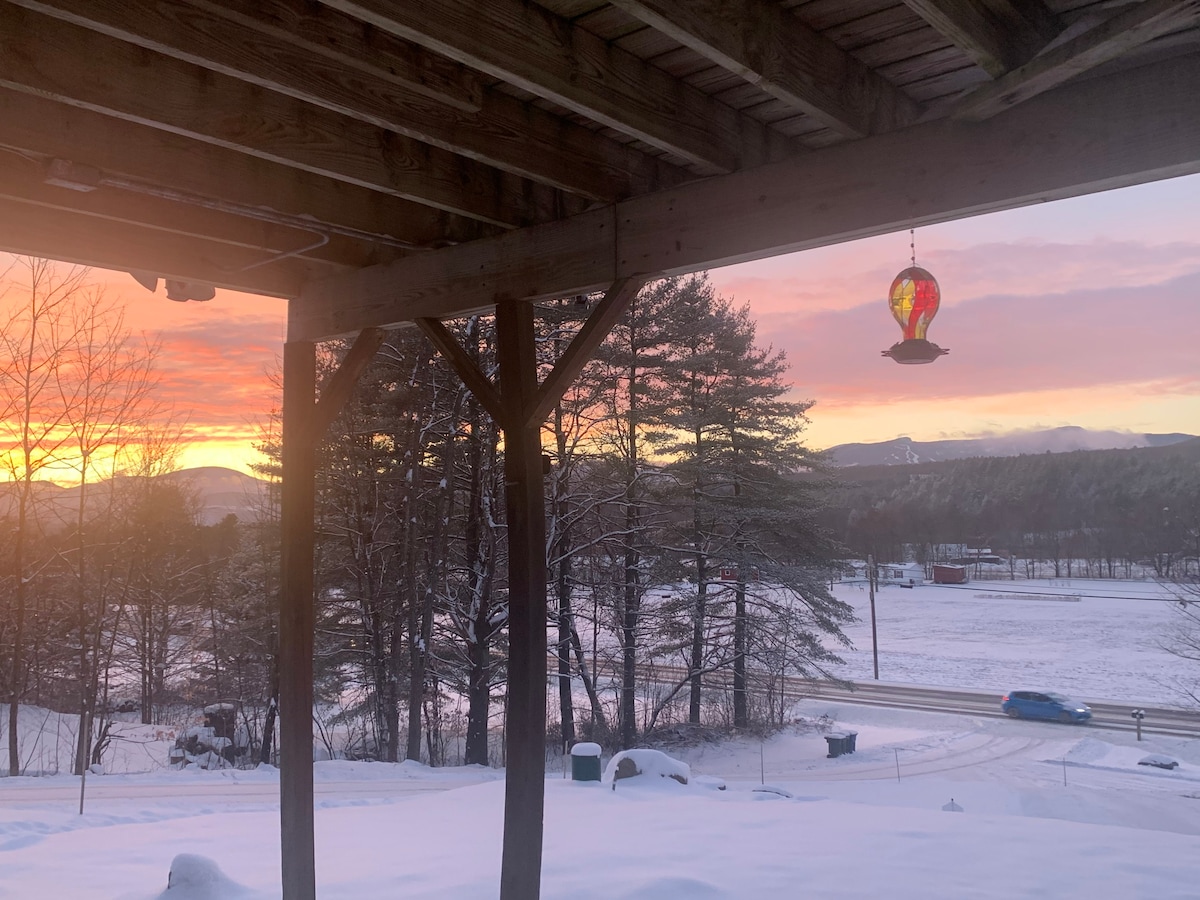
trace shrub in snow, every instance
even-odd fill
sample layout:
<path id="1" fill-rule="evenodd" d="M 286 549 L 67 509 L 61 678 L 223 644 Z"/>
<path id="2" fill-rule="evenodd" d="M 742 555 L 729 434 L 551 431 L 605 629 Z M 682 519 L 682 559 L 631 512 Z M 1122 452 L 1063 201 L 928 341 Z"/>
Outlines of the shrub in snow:
<path id="1" fill-rule="evenodd" d="M 664 778 L 670 778 L 682 784 L 688 784 L 690 776 L 690 768 L 687 764 L 668 756 L 660 751 L 648 749 L 634 749 L 620 752 L 614 755 L 605 769 L 603 781 L 608 783 L 641 775 Z"/>
<path id="2" fill-rule="evenodd" d="M 248 731 L 236 722 L 236 709 L 233 704 L 217 703 L 204 708 L 204 724 L 192 726 L 183 731 L 170 753 L 169 761 L 173 767 L 180 768 L 193 765 L 206 769 L 215 769 L 233 766 L 250 755 L 251 748 Z"/>

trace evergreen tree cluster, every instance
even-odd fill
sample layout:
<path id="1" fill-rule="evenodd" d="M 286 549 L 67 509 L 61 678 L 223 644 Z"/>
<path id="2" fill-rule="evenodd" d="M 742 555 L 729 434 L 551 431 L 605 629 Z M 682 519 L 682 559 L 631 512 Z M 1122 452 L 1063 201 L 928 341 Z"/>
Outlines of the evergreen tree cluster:
<path id="1" fill-rule="evenodd" d="M 1013 560 L 1013 575 L 1125 577 L 1146 572 L 1166 580 L 1196 574 L 1200 551 L 1200 439 L 1161 447 L 970 459 L 913 465 L 869 467 L 838 470 L 839 487 L 822 516 L 825 523 L 860 556 L 933 562 L 945 557 L 944 548 L 970 546 L 1006 551 Z"/>

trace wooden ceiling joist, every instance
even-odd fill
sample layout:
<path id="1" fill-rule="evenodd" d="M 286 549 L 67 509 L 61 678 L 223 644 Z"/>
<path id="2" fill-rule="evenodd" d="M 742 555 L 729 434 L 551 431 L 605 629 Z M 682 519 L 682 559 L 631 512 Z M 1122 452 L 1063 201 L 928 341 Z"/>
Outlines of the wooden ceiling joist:
<path id="1" fill-rule="evenodd" d="M 1148 0 L 1137 5 L 1122 9 L 1070 38 L 1063 40 L 1028 63 L 993 82 L 974 91 L 956 105 L 954 113 L 958 117 L 978 120 L 988 118 L 1055 87 L 1079 75 L 1120 57 L 1139 46 L 1174 31 L 1194 25 L 1200 18 L 1200 0 Z"/>
<path id="2" fill-rule="evenodd" d="M 241 153 L 33 96 L 0 89 L 0 147 L 45 163 L 54 157 L 98 169 L 101 176 L 140 184 L 145 194 L 157 187 L 188 193 L 218 205 L 236 203 L 279 214 L 281 219 L 368 239 L 373 237 L 389 246 L 426 247 L 472 240 L 498 232 L 497 228 L 343 182 L 321 177 Z"/>
<path id="3" fill-rule="evenodd" d="M 1030 60 L 1059 34 L 1063 26 L 1048 8 L 1039 0 L 904 0 L 905 4 L 922 17 L 939 32 L 961 49 L 993 78 L 997 78 Z"/>
<path id="4" fill-rule="evenodd" d="M 257 252 L 262 265 L 279 256 L 297 254 L 310 263 L 311 274 L 332 273 L 347 268 L 384 262 L 402 255 L 400 251 L 370 241 L 318 232 L 298 221 L 285 224 L 265 218 L 254 218 L 208 206 L 184 205 L 174 200 L 105 186 L 86 191 L 52 184 L 52 176 L 58 174 L 47 163 L 0 151 L 0 197 L 63 212 L 85 214 L 98 220 L 97 228 L 108 222 L 147 227 L 155 230 Z M 87 169 L 85 178 L 95 171 Z"/>
<path id="5" fill-rule="evenodd" d="M 474 81 L 478 89 L 445 99 L 432 90 L 414 91 L 413 84 L 421 75 L 416 63 L 403 57 L 405 78 L 395 78 L 396 52 L 380 55 L 374 45 L 381 39 L 361 37 L 355 44 L 347 26 L 340 29 L 339 53 L 333 54 L 315 38 L 318 27 L 331 19 L 354 21 L 322 6 L 271 3 L 272 15 L 288 14 L 288 21 L 302 25 L 306 17 L 317 19 L 300 33 L 315 35 L 307 42 L 269 27 L 264 11 L 240 2 L 227 9 L 216 3 L 198 5 L 180 0 L 125 0 L 119 3 L 97 3 L 92 0 L 12 0 L 15 4 L 184 61 L 241 80 L 499 169 L 593 199 L 609 201 L 681 181 L 685 175 L 662 163 L 579 126 L 566 126 L 559 118 L 478 86 L 478 77 L 459 65 L 463 77 L 450 79 L 449 61 L 438 68 L 438 85 Z M 346 61 L 357 52 L 357 65 L 348 71 Z M 380 38 L 399 44 L 395 37 L 384 34 Z M 423 47 L 412 50 L 431 57 Z"/>
<path id="6" fill-rule="evenodd" d="M 549 188 L 539 192 L 519 178 L 409 138 L 165 56 L 148 56 L 141 48 L 70 24 L 0 3 L 0 30 L 11 42 L 0 58 L 0 85 L 165 130 L 493 224 L 514 227 L 548 219 L 562 207 Z M 107 62 L 88 79 L 78 79 L 79 67 L 96 58 Z M 41 47 L 35 57 L 22 50 L 33 46 Z"/>
<path id="7" fill-rule="evenodd" d="M 919 105 L 841 48 L 806 25 L 791 12 L 768 0 L 614 0 L 614 4 L 793 108 L 807 114 L 844 137 L 860 137 L 909 125 L 919 116 Z"/>
<path id="8" fill-rule="evenodd" d="M 279 297 L 295 297 L 302 284 L 319 273 L 331 271 L 327 264 L 289 257 L 263 266 L 265 252 L 201 239 L 193 235 L 179 234 L 40 205 L 0 197 L 0 246 L 9 252 L 125 271 L 145 271 L 163 277 Z"/>
<path id="9" fill-rule="evenodd" d="M 560 105 L 576 113 L 687 160 L 701 175 L 728 172 L 780 158 L 791 150 L 788 139 L 618 47 L 532 3 L 521 0 L 492 0 L 483 4 L 459 0 L 395 3 L 388 0 L 328 0 L 328 4 L 375 26 Z"/>
<path id="10" fill-rule="evenodd" d="M 401 324 L 418 315 L 443 318 L 490 306 L 496 297 L 553 297 L 593 291 L 627 276 L 650 273 L 680 273 L 890 232 L 902 228 L 1200 171 L 1200 118 L 1194 114 L 1196 96 L 1200 96 L 1200 54 L 1061 87 L 984 123 L 937 122 L 815 151 L 769 166 L 642 197 L 562 221 L 311 283 L 293 304 L 289 325 L 292 339 L 319 339 L 356 331 L 363 327 Z"/>

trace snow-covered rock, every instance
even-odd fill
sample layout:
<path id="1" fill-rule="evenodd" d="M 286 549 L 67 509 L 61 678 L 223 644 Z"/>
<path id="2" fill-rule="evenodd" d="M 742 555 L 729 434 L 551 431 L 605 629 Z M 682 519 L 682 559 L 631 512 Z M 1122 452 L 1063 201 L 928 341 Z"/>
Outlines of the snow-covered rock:
<path id="1" fill-rule="evenodd" d="M 660 751 L 649 749 L 634 749 L 620 752 L 614 755 L 605 769 L 602 780 L 606 783 L 642 775 L 673 779 L 681 784 L 688 784 L 690 777 L 690 768 L 687 764 L 668 756 Z"/>

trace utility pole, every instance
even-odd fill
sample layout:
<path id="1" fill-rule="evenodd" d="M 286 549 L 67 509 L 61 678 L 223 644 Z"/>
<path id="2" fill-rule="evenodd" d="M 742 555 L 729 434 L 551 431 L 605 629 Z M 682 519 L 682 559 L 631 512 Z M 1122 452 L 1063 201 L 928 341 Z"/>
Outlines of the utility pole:
<path id="1" fill-rule="evenodd" d="M 873 555 L 868 554 L 867 561 L 867 571 L 870 607 L 871 613 L 872 642 L 874 673 L 874 679 L 879 681 L 879 669 L 875 601 L 876 571 Z"/>

